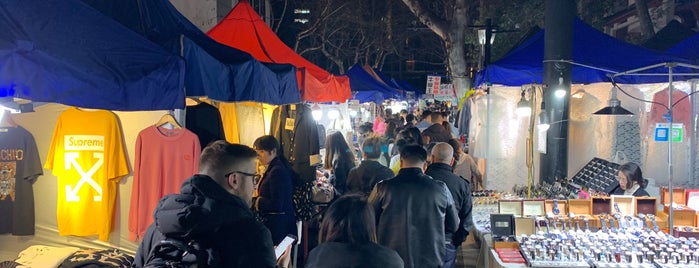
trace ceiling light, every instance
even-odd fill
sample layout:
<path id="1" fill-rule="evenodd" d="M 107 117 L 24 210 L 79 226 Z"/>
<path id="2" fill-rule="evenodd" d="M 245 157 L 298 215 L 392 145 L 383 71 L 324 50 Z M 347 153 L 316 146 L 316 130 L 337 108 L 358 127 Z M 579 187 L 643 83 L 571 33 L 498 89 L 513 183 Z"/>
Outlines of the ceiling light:
<path id="1" fill-rule="evenodd" d="M 614 86 L 611 91 L 611 96 L 607 107 L 605 107 L 592 114 L 599 115 L 633 115 L 633 113 L 627 110 L 620 106 L 620 101 L 617 99 L 616 86 Z"/>
<path id="2" fill-rule="evenodd" d="M 521 90 L 521 98 L 519 102 L 517 103 L 517 107 L 516 112 L 518 116 L 527 116 L 531 114 L 531 107 L 530 102 L 526 100 L 525 95 L 525 90 Z"/>

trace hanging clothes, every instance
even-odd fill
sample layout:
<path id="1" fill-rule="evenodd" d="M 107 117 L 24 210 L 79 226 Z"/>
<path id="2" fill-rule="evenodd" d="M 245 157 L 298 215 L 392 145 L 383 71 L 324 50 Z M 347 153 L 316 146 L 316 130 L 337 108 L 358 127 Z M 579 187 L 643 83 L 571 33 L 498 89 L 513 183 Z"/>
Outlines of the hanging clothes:
<path id="1" fill-rule="evenodd" d="M 0 156 L 0 214 L 2 218 L 0 222 L 0 234 L 27 235 L 35 235 L 35 213 L 33 184 L 39 176 L 43 174 L 40 159 L 34 138 L 30 132 L 20 126 L 0 128 L 0 151 L 4 152 Z M 3 116 L 11 116 L 7 114 Z"/>
<path id="2" fill-rule="evenodd" d="M 183 182 L 190 177 L 198 172 L 198 165 L 201 149 L 199 142 L 200 137 L 185 128 L 173 129 L 167 129 L 153 125 L 144 129 L 139 133 L 136 141 L 133 182 L 128 223 L 130 241 L 137 241 L 145 235 L 146 230 L 153 221 L 152 214 L 161 198 L 169 194 L 178 193 Z"/>
<path id="3" fill-rule="evenodd" d="M 107 241 L 112 227 L 117 191 L 117 184 L 121 177 L 129 173 L 128 163 L 125 154 L 121 127 L 115 114 L 105 110 L 86 111 L 71 107 L 59 115 L 54 132 L 45 167 L 53 171 L 53 175 L 58 178 L 57 222 L 59 234 L 63 236 L 69 235 L 84 236 L 99 235 L 100 240 Z"/>
<path id="4" fill-rule="evenodd" d="M 283 105 L 275 108 L 272 119 L 270 135 L 273 135 L 280 143 L 284 156 L 286 156 L 290 162 L 294 171 L 305 181 L 311 181 L 315 179 L 316 170 L 315 168 L 320 162 L 319 147 L 320 147 L 317 124 L 313 118 L 310 107 L 303 104 L 292 104 L 290 105 Z"/>
<path id="5" fill-rule="evenodd" d="M 218 107 L 221 118 L 226 140 L 230 143 L 240 143 L 240 138 L 238 126 L 238 119 L 237 114 L 236 103 L 219 102 Z"/>
<path id="6" fill-rule="evenodd" d="M 226 139 L 224 132 L 221 114 L 217 108 L 210 104 L 203 102 L 193 106 L 187 106 L 185 110 L 186 112 L 186 116 L 185 127 L 196 135 L 199 139 L 199 143 L 202 149 L 212 142 L 218 140 L 222 140 Z"/>

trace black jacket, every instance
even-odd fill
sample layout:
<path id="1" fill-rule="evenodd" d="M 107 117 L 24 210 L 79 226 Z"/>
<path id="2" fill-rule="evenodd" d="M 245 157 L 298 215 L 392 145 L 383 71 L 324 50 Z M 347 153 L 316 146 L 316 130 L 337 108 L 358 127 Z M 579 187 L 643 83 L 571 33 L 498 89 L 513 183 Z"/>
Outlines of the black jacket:
<path id="1" fill-rule="evenodd" d="M 633 196 L 638 196 L 642 197 L 646 196 L 650 196 L 648 192 L 643 188 L 638 188 L 633 194 Z M 620 187 L 617 187 L 615 191 L 612 193 L 615 195 L 623 195 L 625 194 L 625 190 Z"/>
<path id="2" fill-rule="evenodd" d="M 227 192 L 209 177 L 204 175 L 195 175 L 183 183 L 180 194 L 167 195 L 161 199 L 154 213 L 154 224 L 149 227 L 144 238 L 137 251 L 133 267 L 142 267 L 150 251 L 154 245 L 166 237 L 188 240 L 193 238 L 208 244 L 218 251 L 221 263 L 213 267 L 275 267 L 276 261 L 270 233 L 265 226 L 255 220 L 252 212 L 245 201 Z"/>
<path id="3" fill-rule="evenodd" d="M 370 194 L 374 186 L 379 182 L 386 179 L 392 178 L 394 175 L 393 171 L 387 167 L 382 165 L 376 161 L 369 160 L 365 160 L 360 163 L 360 165 L 350 170 L 347 180 L 347 188 L 349 193 L 360 193 L 367 196 Z"/>
<path id="4" fill-rule="evenodd" d="M 259 191 L 259 195 L 257 199 L 258 209 L 260 213 L 263 217 L 265 226 L 270 230 L 274 244 L 279 244 L 287 234 L 296 234 L 296 219 L 293 201 L 294 181 L 295 175 L 288 164 L 284 163 L 282 159 L 277 157 L 270 162 L 260 182 Z"/>
<path id="5" fill-rule="evenodd" d="M 422 132 L 423 136 L 427 136 L 431 139 L 429 141 L 430 143 L 441 142 L 448 142 L 452 137 L 451 133 L 443 126 L 440 124 L 433 124 Z"/>
<path id="6" fill-rule="evenodd" d="M 286 156 L 291 164 L 293 169 L 303 181 L 315 181 L 316 167 L 320 162 L 319 150 L 320 148 L 317 124 L 312 116 L 311 109 L 305 105 L 301 104 L 292 104 L 279 106 L 274 110 L 271 123 L 270 135 L 274 136 L 280 143 L 284 156 Z"/>
<path id="7" fill-rule="evenodd" d="M 355 163 L 346 161 L 340 161 L 337 156 L 333 161 L 332 165 L 333 169 L 332 171 L 333 175 L 333 179 L 332 182 L 335 189 L 341 194 L 345 194 L 347 191 L 347 181 L 348 175 L 351 169 L 355 167 Z"/>
<path id="8" fill-rule="evenodd" d="M 345 243 L 331 242 L 326 242 L 313 249 L 309 254 L 308 260 L 305 265 L 306 268 L 334 268 L 338 267 L 351 268 L 400 268 L 404 267 L 403 262 L 399 255 L 394 250 L 372 243 L 358 245 Z"/>
<path id="9" fill-rule="evenodd" d="M 375 211 L 379 244 L 386 246 L 397 251 L 403 260 L 406 267 L 442 267 L 446 243 L 444 234 L 456 232 L 459 221 L 452 196 L 444 183 L 425 175 L 420 168 L 402 168 L 396 177 L 377 183 L 367 200 Z"/>
<path id="10" fill-rule="evenodd" d="M 455 233 L 446 233 L 446 239 L 458 248 L 466 239 L 473 224 L 472 219 L 472 206 L 471 191 L 469 182 L 460 176 L 454 174 L 451 166 L 441 163 L 434 163 L 429 165 L 425 173 L 434 179 L 444 182 L 447 186 L 454 199 L 455 207 L 458 213 L 459 221 L 459 227 Z"/>

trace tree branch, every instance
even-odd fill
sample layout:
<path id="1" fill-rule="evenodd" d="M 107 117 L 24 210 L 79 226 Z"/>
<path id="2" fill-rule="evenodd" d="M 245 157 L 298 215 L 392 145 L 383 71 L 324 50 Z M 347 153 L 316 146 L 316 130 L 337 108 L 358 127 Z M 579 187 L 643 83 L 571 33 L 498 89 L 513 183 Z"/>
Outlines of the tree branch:
<path id="1" fill-rule="evenodd" d="M 407 7 L 412 11 L 419 20 L 422 23 L 439 36 L 444 40 L 448 38 L 447 36 L 448 28 L 448 23 L 444 20 L 439 18 L 438 16 L 421 5 L 421 1 L 417 0 L 402 0 Z"/>

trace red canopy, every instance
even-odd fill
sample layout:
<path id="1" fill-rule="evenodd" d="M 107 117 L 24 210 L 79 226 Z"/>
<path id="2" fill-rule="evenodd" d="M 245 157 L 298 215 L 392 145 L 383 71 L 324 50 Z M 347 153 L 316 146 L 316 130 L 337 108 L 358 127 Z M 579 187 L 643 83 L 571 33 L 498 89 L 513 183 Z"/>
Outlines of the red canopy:
<path id="1" fill-rule="evenodd" d="M 349 78 L 345 76 L 335 76 L 302 57 L 283 43 L 273 31 L 263 22 L 261 18 L 245 0 L 241 0 L 222 21 L 210 30 L 207 34 L 219 42 L 244 51 L 252 55 L 257 59 L 264 62 L 293 64 L 297 69 L 297 76 L 302 99 L 306 101 L 321 102 L 344 102 L 351 97 Z"/>

